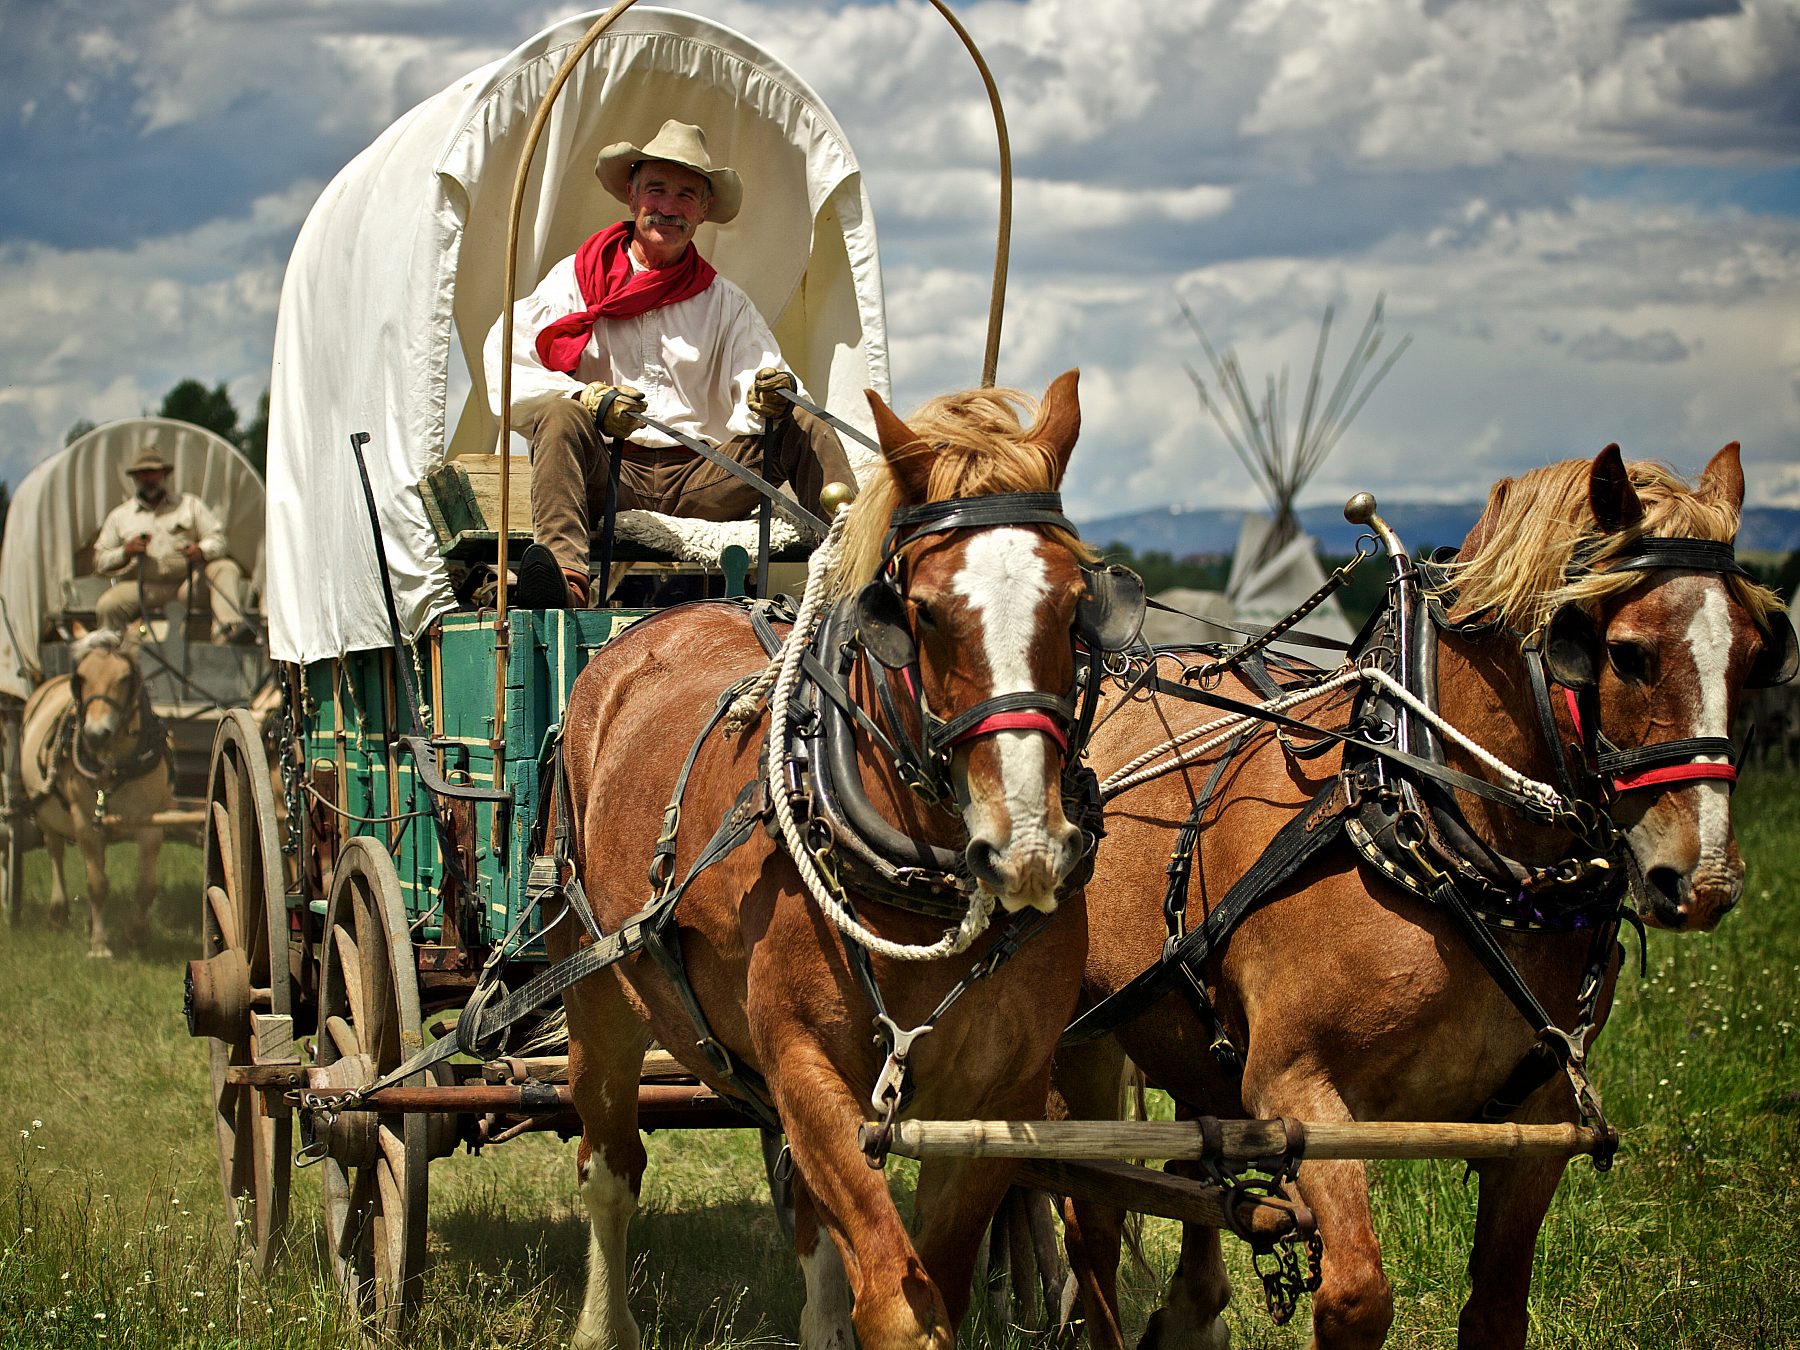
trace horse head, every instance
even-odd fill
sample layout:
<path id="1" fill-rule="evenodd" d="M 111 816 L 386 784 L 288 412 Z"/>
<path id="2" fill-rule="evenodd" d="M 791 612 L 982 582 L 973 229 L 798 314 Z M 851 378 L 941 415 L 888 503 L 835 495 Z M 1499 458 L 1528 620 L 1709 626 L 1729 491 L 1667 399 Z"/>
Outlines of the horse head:
<path id="1" fill-rule="evenodd" d="M 880 676 L 918 708 L 925 740 L 947 771 L 968 840 L 964 855 L 972 875 L 1008 909 L 1054 910 L 1057 887 L 1083 857 L 1089 841 L 1063 814 L 1063 781 L 1075 719 L 1075 632 L 1094 602 L 1084 551 L 1054 496 L 1080 429 L 1076 371 L 1053 381 L 1028 429 L 1017 411 L 1032 402 L 1017 391 L 984 389 L 939 398 L 905 422 L 870 392 L 883 463 L 855 507 L 846 532 L 846 590 L 856 591 L 865 648 L 889 669 Z"/>
<path id="2" fill-rule="evenodd" d="M 143 683 L 137 663 L 125 648 L 119 633 L 103 628 L 84 637 L 74 648 L 70 688 L 83 756 L 108 762 L 130 751 L 142 731 Z"/>
<path id="3" fill-rule="evenodd" d="M 1744 868 L 1733 833 L 1729 794 L 1736 774 L 1728 735 L 1745 689 L 1792 679 L 1796 662 L 1793 630 L 1776 597 L 1747 577 L 1732 553 L 1745 488 L 1736 442 L 1717 452 L 1694 487 L 1652 462 L 1625 464 L 1612 444 L 1586 465 L 1552 466 L 1497 490 L 1471 538 L 1477 550 L 1514 549 L 1561 574 L 1538 592 L 1530 621 L 1511 621 L 1521 631 L 1537 626 L 1563 734 L 1574 742 L 1629 849 L 1640 916 L 1651 925 L 1675 930 L 1712 928 L 1742 895 Z M 1559 469 L 1571 507 L 1562 512 L 1561 546 L 1523 536 L 1506 524 L 1512 500 L 1543 503 Z"/>

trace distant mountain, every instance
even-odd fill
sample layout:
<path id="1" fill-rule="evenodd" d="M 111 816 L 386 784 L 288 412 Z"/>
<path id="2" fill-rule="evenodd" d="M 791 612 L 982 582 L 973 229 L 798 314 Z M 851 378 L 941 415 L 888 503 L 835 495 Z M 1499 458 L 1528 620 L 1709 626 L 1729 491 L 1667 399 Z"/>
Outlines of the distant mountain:
<path id="1" fill-rule="evenodd" d="M 1139 552 L 1160 551 L 1179 559 L 1194 555 L 1225 555 L 1234 550 L 1243 513 L 1242 509 L 1193 509 L 1166 507 L 1078 522 L 1083 537 L 1101 547 L 1117 542 Z M 1411 550 L 1459 544 L 1480 514 L 1483 503 L 1383 502 L 1380 513 Z M 1754 507 L 1744 510 L 1738 543 L 1745 552 L 1785 553 L 1800 550 L 1800 508 Z M 1340 506 L 1317 506 L 1300 509 L 1301 527 L 1316 540 L 1326 555 L 1350 554 L 1362 529 L 1345 521 Z"/>

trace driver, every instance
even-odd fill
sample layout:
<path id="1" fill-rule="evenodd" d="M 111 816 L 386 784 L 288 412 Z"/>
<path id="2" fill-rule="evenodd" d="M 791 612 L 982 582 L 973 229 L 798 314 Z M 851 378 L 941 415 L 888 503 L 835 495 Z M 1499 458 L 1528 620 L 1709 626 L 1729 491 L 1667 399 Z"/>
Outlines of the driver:
<path id="1" fill-rule="evenodd" d="M 128 636 L 133 621 L 143 617 L 146 604 L 154 614 L 178 596 L 186 603 L 194 572 L 203 571 L 206 580 L 215 642 L 256 643 L 256 629 L 244 619 L 244 577 L 237 563 L 225 555 L 227 544 L 222 527 L 210 508 L 194 494 L 168 492 L 171 467 L 154 441 L 141 446 L 127 471 L 136 493 L 107 514 L 94 545 L 95 572 L 120 578 L 96 603 L 98 623 Z"/>
<path id="2" fill-rule="evenodd" d="M 595 172 L 602 185 L 630 208 L 631 218 L 605 228 L 552 268 L 534 292 L 513 307 L 512 423 L 531 443 L 534 542 L 519 559 L 519 604 L 526 609 L 588 605 L 592 523 L 602 514 L 614 444 L 622 451 L 618 505 L 709 521 L 750 517 L 760 502 L 756 490 L 637 419 L 640 412 L 712 444 L 774 485 L 791 484 L 800 504 L 820 516 L 819 493 L 829 482 L 856 483 L 841 444 L 830 426 L 780 397 L 782 388 L 801 392 L 766 323 L 741 288 L 715 272 L 691 241 L 700 223 L 728 223 L 740 210 L 743 188 L 737 172 L 712 163 L 701 128 L 669 119 L 646 145 L 618 142 L 600 151 Z M 491 405 L 499 412 L 501 323 L 497 320 L 485 343 Z"/>

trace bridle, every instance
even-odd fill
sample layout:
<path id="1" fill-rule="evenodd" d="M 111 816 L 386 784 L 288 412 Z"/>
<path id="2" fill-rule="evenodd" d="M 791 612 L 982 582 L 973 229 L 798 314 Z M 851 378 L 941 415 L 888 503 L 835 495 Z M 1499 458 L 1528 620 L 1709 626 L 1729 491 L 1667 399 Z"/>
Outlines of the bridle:
<path id="1" fill-rule="evenodd" d="M 1054 527 L 1078 538 L 1076 527 L 1062 512 L 1061 495 L 1055 492 L 1012 492 L 898 508 L 891 515 L 877 576 L 854 596 L 857 635 L 865 652 L 879 665 L 899 674 L 924 744 L 914 743 L 898 713 L 886 681 L 878 681 L 879 692 L 898 740 L 901 776 L 920 789 L 930 787 L 946 798 L 948 756 L 956 746 L 1003 731 L 1038 731 L 1056 743 L 1066 767 L 1079 760 L 1091 726 L 1105 656 L 1129 646 L 1140 630 L 1147 599 L 1138 574 L 1120 566 L 1082 567 L 1086 590 L 1077 608 L 1072 636 L 1087 665 L 1064 695 L 1034 690 L 994 695 L 945 720 L 927 708 L 918 669 L 918 649 L 908 621 L 901 571 L 904 549 L 923 538 L 958 530 L 1023 525 Z"/>
<path id="2" fill-rule="evenodd" d="M 1726 736 L 1683 738 L 1623 749 L 1603 734 L 1596 697 L 1602 638 L 1592 616 L 1569 604 L 1523 644 L 1536 718 L 1552 754 L 1565 791 L 1603 802 L 1627 792 L 1655 791 L 1696 782 L 1737 780 L 1736 748 Z M 1681 571 L 1750 578 L 1729 542 L 1684 537 L 1644 537 L 1606 568 L 1607 572 Z M 1766 687 L 1792 680 L 1800 663 L 1792 621 L 1782 613 L 1759 625 L 1764 646 L 1745 678 L 1745 688 Z M 1573 745 L 1564 747 L 1553 713 L 1550 684 L 1558 685 L 1577 737 Z M 1570 572 L 1577 576 L 1589 570 L 1579 555 Z"/>

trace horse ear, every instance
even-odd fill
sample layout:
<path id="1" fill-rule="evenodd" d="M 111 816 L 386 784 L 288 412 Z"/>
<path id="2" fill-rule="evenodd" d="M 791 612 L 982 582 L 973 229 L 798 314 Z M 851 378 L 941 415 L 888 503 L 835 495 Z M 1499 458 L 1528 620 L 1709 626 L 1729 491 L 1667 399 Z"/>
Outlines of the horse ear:
<path id="1" fill-rule="evenodd" d="M 891 409 L 874 390 L 864 390 L 872 412 L 882 454 L 905 500 L 916 504 L 927 500 L 929 488 L 929 473 L 933 457 L 921 440 Z"/>
<path id="2" fill-rule="evenodd" d="M 1617 443 L 1606 446 L 1595 458 L 1590 469 L 1588 498 L 1590 509 L 1602 533 L 1614 533 L 1638 524 L 1644 516 L 1643 505 L 1631 483 Z"/>
<path id="3" fill-rule="evenodd" d="M 1058 376 L 1049 386 L 1040 407 L 1039 417 L 1026 438 L 1032 442 L 1043 445 L 1052 453 L 1055 463 L 1054 482 L 1059 486 L 1079 434 L 1081 418 L 1077 389 L 1079 374 L 1078 367 Z"/>
<path id="4" fill-rule="evenodd" d="M 1745 484 L 1741 464 L 1739 443 L 1734 441 L 1721 448 L 1708 464 L 1703 472 L 1699 488 L 1699 495 L 1734 512 L 1741 510 L 1744 497 Z"/>

